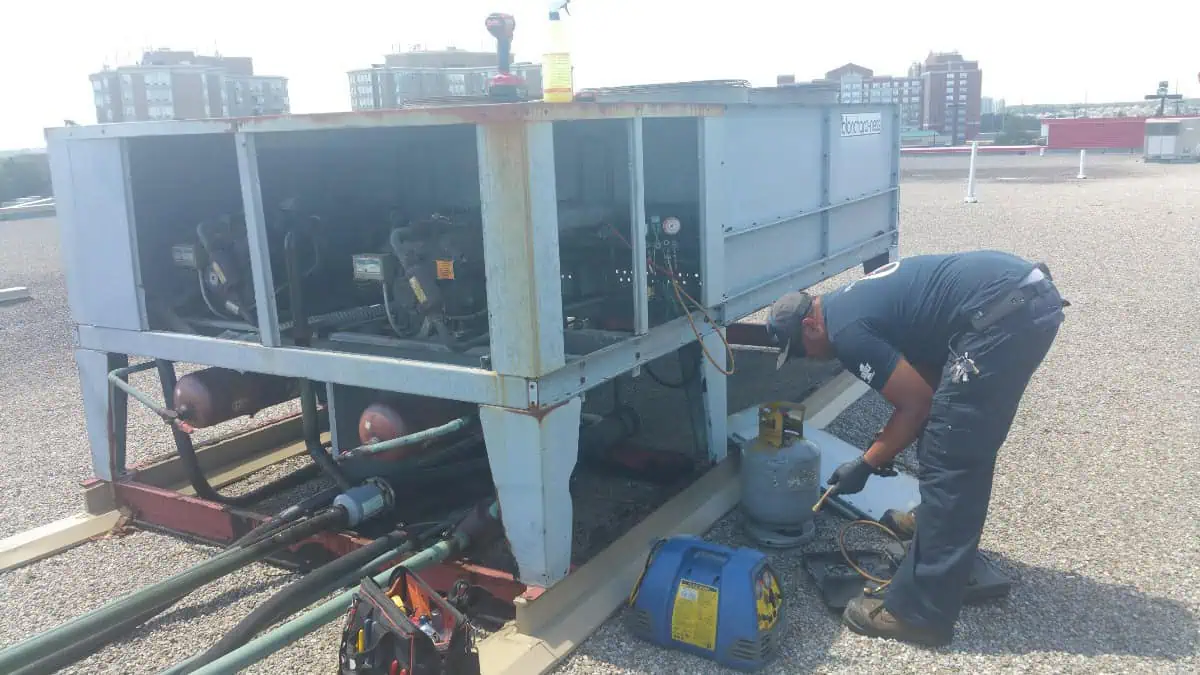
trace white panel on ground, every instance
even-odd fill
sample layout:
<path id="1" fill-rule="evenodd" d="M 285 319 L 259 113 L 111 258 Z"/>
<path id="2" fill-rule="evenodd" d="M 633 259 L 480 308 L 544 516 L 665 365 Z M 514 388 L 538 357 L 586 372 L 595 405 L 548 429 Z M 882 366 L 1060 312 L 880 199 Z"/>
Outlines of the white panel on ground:
<path id="1" fill-rule="evenodd" d="M 862 491 L 856 494 L 836 498 L 870 518 L 877 520 L 890 508 L 908 512 L 920 503 L 919 483 L 915 477 L 902 471 L 897 476 L 888 478 L 872 477 Z M 820 476 L 823 490 L 827 487 L 824 482 L 840 464 L 860 456 L 863 450 L 805 422 L 804 435 L 817 445 L 821 452 Z M 744 448 L 757 437 L 757 406 L 730 416 L 728 424 L 729 437 Z"/>
<path id="2" fill-rule="evenodd" d="M 480 406 L 480 418 L 506 534 L 519 570 L 519 579 L 524 583 L 548 587 L 563 579 L 569 571 L 573 536 L 573 512 L 569 481 L 577 460 L 582 398 L 575 398 L 539 417 L 526 411 L 487 406 Z"/>

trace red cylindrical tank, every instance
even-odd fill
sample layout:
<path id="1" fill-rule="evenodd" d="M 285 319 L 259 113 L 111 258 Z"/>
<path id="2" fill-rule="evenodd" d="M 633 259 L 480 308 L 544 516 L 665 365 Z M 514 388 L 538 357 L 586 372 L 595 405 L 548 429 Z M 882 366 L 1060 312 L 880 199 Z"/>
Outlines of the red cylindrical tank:
<path id="1" fill-rule="evenodd" d="M 245 373 L 214 367 L 188 374 L 178 380 L 174 395 L 175 409 L 181 418 L 197 428 L 209 427 L 245 415 L 252 415 L 263 409 L 294 399 L 299 395 L 297 382 L 292 378 L 281 377 L 254 373 Z"/>
<path id="2" fill-rule="evenodd" d="M 371 404 L 364 411 L 359 420 L 359 441 L 364 445 L 382 442 L 444 424 L 473 412 L 474 405 L 434 398 L 406 395 L 395 395 Z M 424 450 L 432 444 L 438 443 L 443 439 L 432 439 L 428 441 L 377 455 L 380 459 L 401 459 Z"/>

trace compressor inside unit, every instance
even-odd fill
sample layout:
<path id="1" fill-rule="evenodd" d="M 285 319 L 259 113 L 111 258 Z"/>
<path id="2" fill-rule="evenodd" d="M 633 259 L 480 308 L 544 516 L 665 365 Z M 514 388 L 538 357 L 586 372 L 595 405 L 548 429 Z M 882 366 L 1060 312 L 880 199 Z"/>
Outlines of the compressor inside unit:
<path id="1" fill-rule="evenodd" d="M 255 176 L 240 176 L 233 134 L 129 138 L 128 155 L 141 281 L 149 329 L 259 341 L 259 303 L 273 301 L 283 343 L 290 344 L 293 324 L 302 317 L 315 347 L 476 363 L 487 351 L 489 326 L 476 126 L 469 124 L 385 127 L 256 133 L 257 174 L 265 223 L 265 251 L 257 249 L 247 231 L 242 187 Z M 583 354 L 631 332 L 635 326 L 629 122 L 617 119 L 555 122 L 553 129 L 564 330 L 588 338 L 568 341 L 568 352 Z M 649 320 L 651 328 L 683 314 L 682 298 L 700 296 L 700 181 L 697 120 L 689 117 L 643 120 L 643 159 Z M 258 259 L 270 270 L 275 298 L 256 297 L 251 261 Z"/>

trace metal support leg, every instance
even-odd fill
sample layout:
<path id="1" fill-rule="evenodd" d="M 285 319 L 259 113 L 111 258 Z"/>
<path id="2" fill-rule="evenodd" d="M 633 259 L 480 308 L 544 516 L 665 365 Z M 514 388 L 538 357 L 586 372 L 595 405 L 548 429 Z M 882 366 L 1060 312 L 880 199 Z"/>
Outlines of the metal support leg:
<path id="1" fill-rule="evenodd" d="M 91 450 L 94 475 L 102 480 L 111 481 L 125 473 L 125 443 L 127 424 L 127 396 L 109 384 L 107 377 L 110 371 L 128 365 L 127 356 L 77 348 L 75 355 L 81 387 L 87 433 Z"/>
<path id="2" fill-rule="evenodd" d="M 722 461 L 727 456 L 727 418 L 729 413 L 727 399 L 727 377 L 701 352 L 701 378 L 703 409 L 705 444 L 709 460 L 715 463 Z M 716 333 L 704 337 L 703 344 L 705 348 L 722 368 L 728 369 L 728 355 L 721 339 Z"/>
<path id="3" fill-rule="evenodd" d="M 563 405 L 542 413 L 487 406 L 480 406 L 480 418 L 507 537 L 519 569 L 518 577 L 523 583 L 549 587 L 567 576 L 571 562 L 573 534 L 573 512 L 569 481 L 577 461 L 582 398 L 574 398 Z"/>

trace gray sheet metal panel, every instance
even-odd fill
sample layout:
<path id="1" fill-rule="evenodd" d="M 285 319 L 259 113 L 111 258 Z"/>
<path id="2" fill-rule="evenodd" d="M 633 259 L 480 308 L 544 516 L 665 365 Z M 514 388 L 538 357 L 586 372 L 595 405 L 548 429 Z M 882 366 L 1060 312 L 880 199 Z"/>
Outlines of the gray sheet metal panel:
<path id="1" fill-rule="evenodd" d="M 128 202 L 125 155 L 120 138 L 68 142 L 54 142 L 49 145 L 50 160 L 68 291 L 68 302 L 75 323 L 138 331 L 144 326 L 132 242 L 132 214 Z"/>
<path id="2" fill-rule="evenodd" d="M 816 261 L 820 253 L 820 224 L 822 159 L 820 142 L 822 107 L 779 107 L 733 109 L 719 122 L 723 128 L 718 181 L 708 181 L 707 192 L 724 196 L 719 216 L 724 236 L 722 298 L 731 298 L 784 272 Z M 710 172 L 718 169 L 715 165 L 705 165 Z"/>
<path id="3" fill-rule="evenodd" d="M 818 213 L 784 221 L 772 227 L 761 228 L 750 234 L 725 239 L 724 263 L 726 270 L 726 297 L 733 298 L 779 275 L 821 260 L 821 233 L 822 215 Z"/>
<path id="4" fill-rule="evenodd" d="M 628 120 L 627 127 L 628 165 L 632 247 L 630 263 L 633 275 L 632 291 L 634 296 L 634 334 L 643 335 L 649 330 L 647 265 L 641 262 L 646 260 L 647 221 L 644 186 L 643 121 L 640 116 Z"/>
<path id="5" fill-rule="evenodd" d="M 722 182 L 725 178 L 726 146 L 726 134 L 729 127 L 728 120 L 721 118 L 707 118 L 699 121 L 699 147 L 700 223 L 701 276 L 702 286 L 699 301 L 706 306 L 711 307 L 721 304 L 727 297 L 725 280 L 724 231 L 728 222 L 730 196 L 723 188 Z"/>
<path id="6" fill-rule="evenodd" d="M 826 278 L 837 275 L 865 260 L 889 251 L 891 235 L 886 232 L 841 250 L 832 252 L 830 256 L 818 259 L 807 265 L 791 268 L 773 278 L 764 281 L 735 297 L 731 297 L 723 307 L 721 320 L 726 324 L 758 311 L 767 306 L 781 295 L 789 291 L 807 288 Z"/>
<path id="7" fill-rule="evenodd" d="M 829 244 L 831 252 L 841 250 L 883 233 L 889 233 L 888 245 L 893 243 L 891 235 L 893 218 L 892 203 L 895 190 L 887 190 L 874 196 L 844 204 L 828 211 L 829 219 Z"/>
<path id="8" fill-rule="evenodd" d="M 438 126 L 480 122 L 497 123 L 513 123 L 570 120 L 601 120 L 626 118 L 638 115 L 645 117 L 678 117 L 720 115 L 723 111 L 723 105 L 701 103 L 679 96 L 687 102 L 659 101 L 594 103 L 583 101 L 568 103 L 547 103 L 540 101 L 498 105 L 491 103 L 477 105 L 306 114 L 203 120 L 158 121 L 72 126 L 46 129 L 46 136 L 49 141 L 65 139 L 99 139 L 133 137 L 245 132 L 251 133 L 317 131 L 341 128 L 360 128 Z"/>
<path id="9" fill-rule="evenodd" d="M 771 106 L 731 109 L 725 117 L 717 119 L 723 123 L 721 184 L 709 186 L 725 192 L 724 232 L 728 234 L 760 224 L 778 221 L 820 207 L 820 147 L 822 107 Z"/>
<path id="10" fill-rule="evenodd" d="M 750 90 L 748 102 L 756 104 L 792 104 L 825 105 L 833 106 L 837 105 L 840 88 L 838 84 L 819 85 L 810 83 L 782 86 L 776 87 L 758 87 Z"/>
<path id="11" fill-rule="evenodd" d="M 551 122 L 520 125 L 480 125 L 477 129 L 481 203 L 492 367 L 499 373 L 532 377 L 556 370 L 564 364 L 563 311 L 553 131 Z M 536 399 L 536 386 L 531 389 L 531 398 Z"/>
<path id="12" fill-rule="evenodd" d="M 867 106 L 839 106 L 829 120 L 831 135 L 830 203 L 835 205 L 895 186 L 896 182 L 892 178 L 894 160 L 899 152 L 896 131 L 895 105 Z M 849 134 L 858 132 L 843 129 L 843 121 L 847 115 L 873 115 L 879 115 L 880 125 L 878 133 Z M 885 229 L 882 222 L 878 229 Z"/>
<path id="13" fill-rule="evenodd" d="M 894 188 L 892 192 L 891 203 L 891 214 L 889 223 L 893 233 L 890 260 L 898 260 L 899 234 L 899 204 L 900 194 L 899 190 L 900 172 L 901 127 L 899 106 L 895 106 L 893 111 L 892 140 L 891 184 Z"/>
<path id="14" fill-rule="evenodd" d="M 529 407 L 528 383 L 524 378 L 503 376 L 487 370 L 452 365 L 375 356 L 289 347 L 269 348 L 260 344 L 161 332 L 129 331 L 79 325 L 79 345 L 87 349 L 138 355 L 290 377 L 307 377 L 314 380 L 484 404 L 521 408 Z"/>
<path id="15" fill-rule="evenodd" d="M 133 268 L 133 275 L 136 295 L 138 303 L 138 311 L 140 326 L 143 330 L 149 328 L 149 321 L 145 293 L 145 286 L 142 273 L 142 264 L 137 243 L 139 239 L 137 223 L 137 214 L 133 199 L 133 182 L 132 178 L 129 141 L 124 139 L 120 141 L 121 146 L 122 176 L 124 187 L 124 199 L 128 225 L 131 259 L 135 261 Z"/>
<path id="16" fill-rule="evenodd" d="M 831 207 L 830 198 L 830 173 L 832 164 L 831 151 L 831 142 L 832 132 L 830 121 L 832 116 L 829 108 L 822 109 L 820 144 L 821 155 L 820 196 L 821 196 L 820 257 L 827 257 L 831 251 L 830 234 L 831 221 L 830 216 Z"/>
<path id="17" fill-rule="evenodd" d="M 256 137 L 243 133 L 238 133 L 235 140 L 244 212 L 250 251 L 250 261 L 255 297 L 258 323 L 262 344 L 269 347 L 279 346 L 281 342 L 276 297 L 276 289 L 273 276 L 260 179 Z"/>

